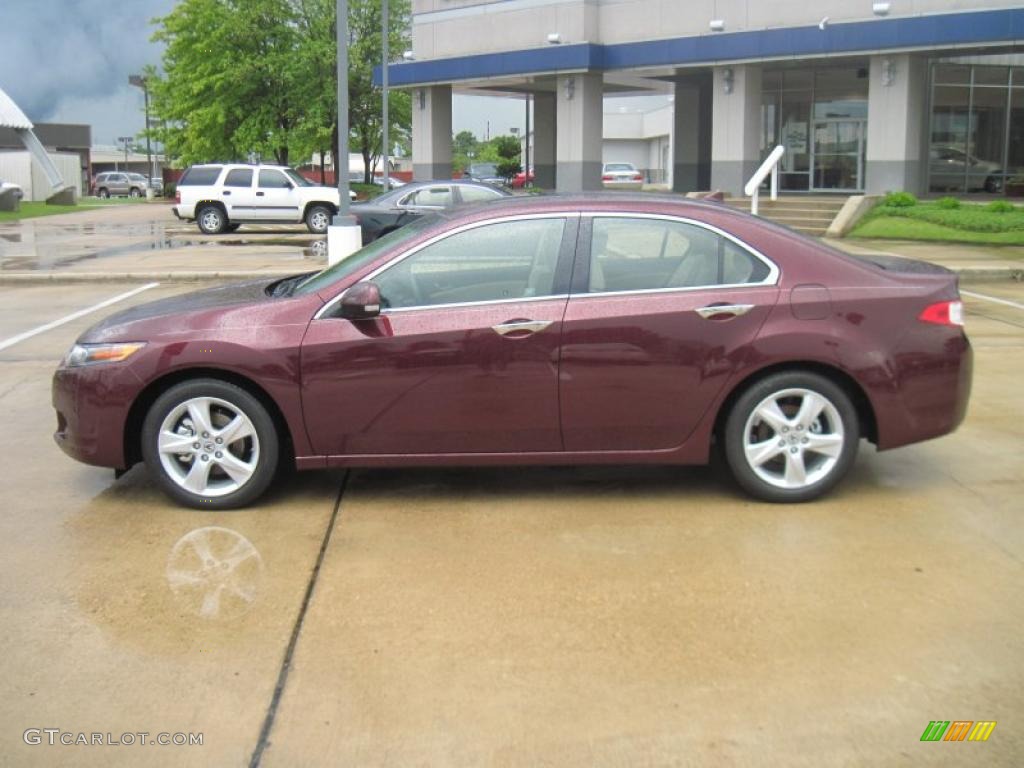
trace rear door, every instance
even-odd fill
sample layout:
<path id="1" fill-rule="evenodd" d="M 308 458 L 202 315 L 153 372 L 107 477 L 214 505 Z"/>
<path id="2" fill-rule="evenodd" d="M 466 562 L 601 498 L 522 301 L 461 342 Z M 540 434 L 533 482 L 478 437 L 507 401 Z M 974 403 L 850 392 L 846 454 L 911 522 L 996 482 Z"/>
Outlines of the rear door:
<path id="1" fill-rule="evenodd" d="M 777 268 L 768 260 L 721 231 L 692 220 L 636 214 L 584 215 L 571 295 L 564 320 L 560 376 L 561 420 L 566 451 L 649 450 L 676 448 L 687 439 L 727 380 L 747 345 L 753 341 L 778 297 Z"/>
<path id="2" fill-rule="evenodd" d="M 293 184 L 281 170 L 274 168 L 263 168 L 258 170 L 257 183 L 254 202 L 255 218 L 274 221 L 297 221 L 301 218 L 300 197 Z"/>
<path id="3" fill-rule="evenodd" d="M 236 220 L 250 220 L 256 217 L 256 200 L 254 183 L 255 179 L 254 168 L 232 168 L 224 175 L 220 191 L 222 199 L 228 212 L 229 219 Z"/>

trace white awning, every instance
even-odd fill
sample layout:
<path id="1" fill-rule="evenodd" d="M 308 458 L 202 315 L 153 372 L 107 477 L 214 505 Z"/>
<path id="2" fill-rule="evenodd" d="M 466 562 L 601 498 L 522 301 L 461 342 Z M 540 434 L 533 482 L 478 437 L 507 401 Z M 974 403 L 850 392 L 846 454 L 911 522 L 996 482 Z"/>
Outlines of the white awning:
<path id="1" fill-rule="evenodd" d="M 33 129 L 33 124 L 9 96 L 0 87 L 0 127 L 4 127 L 16 129 L 29 130 Z"/>

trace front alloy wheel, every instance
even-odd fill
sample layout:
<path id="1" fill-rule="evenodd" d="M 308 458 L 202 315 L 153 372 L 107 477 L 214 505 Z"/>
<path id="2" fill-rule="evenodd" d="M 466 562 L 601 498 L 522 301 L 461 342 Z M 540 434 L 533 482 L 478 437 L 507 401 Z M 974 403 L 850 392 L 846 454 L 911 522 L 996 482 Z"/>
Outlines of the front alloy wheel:
<path id="1" fill-rule="evenodd" d="M 143 430 L 143 452 L 146 463 L 169 495 L 186 504 L 200 508 L 229 508 L 245 505 L 261 494 L 272 480 L 277 465 L 278 444 L 273 422 L 263 405 L 246 391 L 229 383 L 211 379 L 203 379 L 176 385 L 157 399 L 146 418 Z"/>
<path id="2" fill-rule="evenodd" d="M 198 212 L 197 217 L 198 228 L 205 234 L 219 234 L 226 228 L 227 224 L 226 218 L 220 207 L 210 205 L 202 207 Z"/>
<path id="3" fill-rule="evenodd" d="M 774 502 L 801 502 L 818 497 L 835 485 L 849 469 L 855 457 L 859 439 L 859 427 L 856 412 L 847 394 L 829 379 L 810 373 L 780 373 L 762 380 L 745 392 L 736 403 L 726 423 L 726 456 L 734 477 L 743 488 L 756 497 Z"/>

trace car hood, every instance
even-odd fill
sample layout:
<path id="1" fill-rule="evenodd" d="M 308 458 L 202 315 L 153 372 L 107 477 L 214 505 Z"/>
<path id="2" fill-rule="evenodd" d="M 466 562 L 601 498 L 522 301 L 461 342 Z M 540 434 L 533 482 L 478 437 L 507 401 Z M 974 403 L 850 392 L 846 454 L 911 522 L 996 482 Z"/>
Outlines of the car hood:
<path id="1" fill-rule="evenodd" d="M 97 323 L 80 336 L 78 342 L 91 343 L 110 341 L 144 341 L 154 335 L 213 324 L 216 317 L 220 315 L 222 310 L 262 303 L 271 303 L 277 300 L 267 295 L 266 288 L 282 278 L 274 277 L 221 286 L 170 297 L 134 306 L 116 313 Z"/>

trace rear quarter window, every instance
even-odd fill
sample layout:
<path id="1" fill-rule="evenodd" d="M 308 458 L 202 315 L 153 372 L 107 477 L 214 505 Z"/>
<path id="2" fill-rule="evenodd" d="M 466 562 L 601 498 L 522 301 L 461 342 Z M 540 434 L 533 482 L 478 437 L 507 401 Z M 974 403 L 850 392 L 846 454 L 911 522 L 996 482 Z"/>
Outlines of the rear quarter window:
<path id="1" fill-rule="evenodd" d="M 178 182 L 178 186 L 197 186 L 214 185 L 221 172 L 222 166 L 206 166 L 204 167 L 194 167 L 190 168 L 186 171 Z"/>

